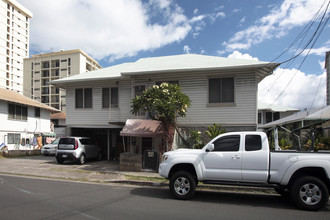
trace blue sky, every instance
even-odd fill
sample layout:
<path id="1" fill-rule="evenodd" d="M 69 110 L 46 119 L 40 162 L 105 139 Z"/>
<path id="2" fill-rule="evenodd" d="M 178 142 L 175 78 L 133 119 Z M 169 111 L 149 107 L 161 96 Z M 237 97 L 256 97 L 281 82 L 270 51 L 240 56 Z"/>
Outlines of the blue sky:
<path id="1" fill-rule="evenodd" d="M 17 0 L 34 13 L 30 27 L 30 55 L 63 49 L 67 50 L 80 48 L 97 60 L 103 67 L 107 67 L 125 62 L 133 62 L 143 57 L 163 56 L 177 54 L 190 53 L 244 59 L 257 59 L 263 61 L 283 62 L 301 50 L 316 29 L 327 6 L 329 0 L 202 0 L 143 0 L 42 0 Z M 300 69 L 296 70 L 301 64 L 304 56 L 300 56 L 288 65 L 283 64 L 274 73 L 259 84 L 259 100 L 264 102 L 295 107 L 299 109 L 321 107 L 325 105 L 325 72 L 324 68 L 325 52 L 330 50 L 330 24 L 327 23 Z M 273 60 L 279 55 L 290 45 L 313 18 L 319 10 L 318 16 L 299 46 L 299 41 L 278 59 Z M 329 18 L 329 9 L 325 14 L 325 18 Z"/>

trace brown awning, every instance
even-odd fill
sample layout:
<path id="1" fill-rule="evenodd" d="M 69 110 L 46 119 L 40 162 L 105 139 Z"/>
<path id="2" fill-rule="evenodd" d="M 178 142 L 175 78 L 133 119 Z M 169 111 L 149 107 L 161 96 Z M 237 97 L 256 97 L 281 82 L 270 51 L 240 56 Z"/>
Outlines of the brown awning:
<path id="1" fill-rule="evenodd" d="M 133 119 L 127 119 L 127 120 L 124 127 L 120 133 L 121 136 L 126 136 L 145 137 L 154 137 L 163 135 L 162 127 L 160 121 L 153 120 Z"/>

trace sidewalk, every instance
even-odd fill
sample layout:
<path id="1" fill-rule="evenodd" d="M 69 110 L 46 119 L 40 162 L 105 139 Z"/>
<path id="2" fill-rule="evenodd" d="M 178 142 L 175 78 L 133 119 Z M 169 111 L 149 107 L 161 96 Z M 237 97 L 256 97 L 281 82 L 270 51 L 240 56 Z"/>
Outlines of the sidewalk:
<path id="1" fill-rule="evenodd" d="M 126 184 L 144 186 L 154 186 L 161 187 L 168 186 L 168 180 L 161 177 L 158 173 L 148 172 L 135 172 L 119 171 L 119 161 L 88 161 L 83 165 L 79 165 L 74 163 L 66 162 L 63 164 L 57 164 L 56 160 L 54 156 L 46 156 L 40 155 L 38 156 L 31 156 L 11 158 L 0 158 L 0 175 L 4 174 L 25 176 L 54 179 L 87 182 L 103 183 Z M 213 189 L 225 191 L 241 191 L 255 193 L 255 192 L 268 193 L 274 193 L 274 189 L 264 188 L 223 186 L 215 185 L 207 185 L 199 184 L 198 189 Z"/>

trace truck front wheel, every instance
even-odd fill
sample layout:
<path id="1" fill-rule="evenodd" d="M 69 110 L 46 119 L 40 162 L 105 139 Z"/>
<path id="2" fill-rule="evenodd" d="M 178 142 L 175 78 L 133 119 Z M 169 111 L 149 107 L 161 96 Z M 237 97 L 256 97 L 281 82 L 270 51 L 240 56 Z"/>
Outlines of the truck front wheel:
<path id="1" fill-rule="evenodd" d="M 329 197 L 329 193 L 327 188 L 323 182 L 319 179 L 315 177 L 311 176 L 306 176 L 298 179 L 294 182 L 292 186 L 290 191 L 291 197 L 296 206 L 302 209 L 312 211 L 316 211 L 322 208 L 328 201 Z"/>
<path id="2" fill-rule="evenodd" d="M 170 182 L 169 187 L 171 192 L 174 196 L 177 199 L 186 200 L 190 199 L 194 196 L 196 187 L 196 182 L 190 173 L 189 173 L 185 171 L 181 171 L 176 173 L 170 178 Z"/>

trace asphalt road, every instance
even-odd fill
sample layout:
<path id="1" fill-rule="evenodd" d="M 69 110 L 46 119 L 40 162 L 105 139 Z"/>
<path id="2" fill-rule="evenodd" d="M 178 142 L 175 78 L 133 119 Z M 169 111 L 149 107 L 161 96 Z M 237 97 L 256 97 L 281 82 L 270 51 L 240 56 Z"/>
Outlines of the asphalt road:
<path id="1" fill-rule="evenodd" d="M 193 200 L 187 201 L 174 200 L 167 189 L 154 187 L 118 186 L 106 184 L 96 184 L 40 179 L 12 176 L 0 175 L 0 219 L 168 219 L 254 219 L 293 219 L 297 220 L 324 219 L 330 220 L 330 205 L 318 212 L 310 212 L 298 210 L 291 203 L 280 196 L 275 195 L 197 191 L 196 195 Z"/>

